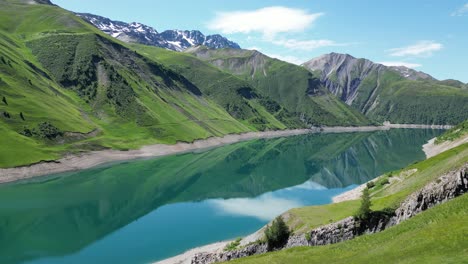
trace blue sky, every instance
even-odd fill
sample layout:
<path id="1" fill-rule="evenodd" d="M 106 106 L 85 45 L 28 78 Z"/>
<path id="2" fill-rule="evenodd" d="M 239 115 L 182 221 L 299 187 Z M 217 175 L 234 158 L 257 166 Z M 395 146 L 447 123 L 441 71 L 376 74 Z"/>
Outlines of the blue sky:
<path id="1" fill-rule="evenodd" d="M 441 1 L 437 0 L 422 1 L 411 1 L 339 0 L 255 1 L 238 0 L 234 1 L 204 0 L 192 1 L 127 0 L 123 1 L 109 0 L 52 0 L 58 5 L 72 11 L 93 13 L 125 22 L 140 22 L 151 26 L 160 31 L 168 29 L 197 29 L 206 34 L 219 33 L 240 44 L 242 48 L 256 49 L 268 55 L 299 64 L 322 54 L 332 52 L 346 53 L 386 64 L 405 65 L 430 74 L 439 79 L 454 78 L 468 83 L 468 0 Z"/>

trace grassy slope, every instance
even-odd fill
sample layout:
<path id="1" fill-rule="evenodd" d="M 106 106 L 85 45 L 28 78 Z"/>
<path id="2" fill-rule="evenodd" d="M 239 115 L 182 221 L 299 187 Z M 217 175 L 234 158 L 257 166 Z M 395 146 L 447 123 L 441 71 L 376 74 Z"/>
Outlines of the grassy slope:
<path id="1" fill-rule="evenodd" d="M 468 257 L 468 241 L 466 237 L 468 233 L 468 228 L 466 224 L 468 220 L 468 194 L 455 199 L 424 212 L 398 225 L 376 234 L 362 236 L 349 241 L 332 245 L 315 247 L 302 247 L 236 260 L 232 263 L 464 263 Z"/>
<path id="2" fill-rule="evenodd" d="M 417 80 L 419 81 L 406 80 L 397 73 L 391 70 L 385 70 L 378 73 L 375 71 L 371 72 L 368 77 L 363 80 L 358 88 L 358 95 L 352 104 L 353 107 L 364 113 L 372 119 L 380 121 L 388 120 L 394 123 L 440 124 L 456 124 L 466 119 L 468 111 L 468 90 L 453 86 L 449 86 L 450 83 L 427 80 Z"/>
<path id="3" fill-rule="evenodd" d="M 261 93 L 269 96 L 284 105 L 289 111 L 301 116 L 311 124 L 340 125 L 358 125 L 367 124 L 370 122 L 359 113 L 345 105 L 318 84 L 318 80 L 309 72 L 301 67 L 278 60 L 270 58 L 256 51 L 225 49 L 210 50 L 203 47 L 187 50 L 187 52 L 195 55 L 199 58 L 208 62 L 223 70 L 238 76 L 257 88 Z"/>
<path id="4" fill-rule="evenodd" d="M 288 112 L 276 102 L 267 97 L 261 96 L 253 89 L 249 83 L 234 76 L 234 75 L 223 72 L 209 64 L 194 57 L 188 54 L 171 51 L 155 47 L 134 44 L 132 47 L 139 52 L 168 66 L 184 76 L 202 90 L 203 93 L 207 95 L 219 104 L 228 108 L 234 101 L 245 102 L 237 104 L 247 111 L 251 111 L 257 115 L 251 115 L 250 119 L 255 118 L 265 124 L 264 128 L 272 129 L 279 128 L 283 129 L 287 127 L 292 128 L 305 126 L 299 119 Z M 277 109 L 271 109 L 266 107 L 266 103 L 277 105 Z M 253 98 L 242 98 L 242 94 L 253 94 Z"/>
<path id="5" fill-rule="evenodd" d="M 468 111 L 468 92 L 459 88 L 442 85 L 429 81 L 412 81 L 406 80 L 393 83 L 386 87 L 381 97 L 380 104 L 369 116 L 380 120 L 390 120 L 394 123 L 411 123 L 434 124 L 456 124 L 466 119 Z"/>
<path id="6" fill-rule="evenodd" d="M 228 134 L 265 129 L 281 129 L 300 126 L 295 120 L 284 119 L 280 121 L 262 106 L 237 94 L 235 100 L 231 100 L 230 108 L 219 103 L 216 98 L 199 94 L 199 88 L 183 77 L 154 60 L 132 51 L 123 44 L 112 39 L 67 11 L 59 8 L 45 5 L 30 5 L 20 1 L 5 1 L 0 3 L 0 99 L 6 97 L 7 104 L 0 102 L 0 127 L 2 134 L 0 156 L 0 167 L 11 167 L 44 160 L 56 159 L 65 153 L 108 147 L 121 149 L 136 148 L 144 144 L 163 143 L 172 143 Z M 100 131 L 97 136 L 83 140 L 67 139 L 62 144 L 18 135 L 25 127 L 32 128 L 47 120 L 62 130 L 85 133 L 96 129 Z M 8 112 L 12 118 L 4 117 L 3 112 Z M 20 111 L 26 120 L 19 118 Z M 233 99 L 226 95 L 225 100 Z"/>
<path id="7" fill-rule="evenodd" d="M 468 120 L 464 120 L 466 121 L 462 122 L 445 133 L 437 138 L 435 142 L 437 144 L 439 144 L 445 141 L 452 141 L 462 137 L 468 134 Z"/>

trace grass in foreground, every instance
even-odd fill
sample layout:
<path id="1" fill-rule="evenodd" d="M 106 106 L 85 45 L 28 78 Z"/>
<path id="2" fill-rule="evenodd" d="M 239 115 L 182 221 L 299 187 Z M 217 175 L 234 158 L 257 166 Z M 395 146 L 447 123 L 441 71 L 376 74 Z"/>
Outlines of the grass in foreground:
<path id="1" fill-rule="evenodd" d="M 350 241 L 327 246 L 311 247 L 300 247 L 237 260 L 232 263 L 357 263 L 465 263 L 468 258 L 468 224 L 468 195 L 465 194 L 444 204 L 437 206 L 385 231 L 375 234 L 362 236 Z"/>

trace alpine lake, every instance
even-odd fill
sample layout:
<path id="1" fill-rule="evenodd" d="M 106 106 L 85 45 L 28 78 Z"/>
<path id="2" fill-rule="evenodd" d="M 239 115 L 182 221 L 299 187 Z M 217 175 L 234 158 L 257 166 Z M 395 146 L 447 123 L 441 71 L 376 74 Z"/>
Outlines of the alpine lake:
<path id="1" fill-rule="evenodd" d="M 136 160 L 111 164 L 81 171 L 47 176 L 12 184 L 0 185 L 0 263 L 149 263 L 174 256 L 192 248 L 216 242 L 245 236 L 256 231 L 277 216 L 291 208 L 331 203 L 332 197 L 349 190 L 384 173 L 399 169 L 426 158 L 421 148 L 428 140 L 439 135 L 443 130 L 407 129 L 392 129 L 387 131 L 325 134 L 314 134 L 268 139 L 253 140 L 195 152 L 142 160 Z"/>

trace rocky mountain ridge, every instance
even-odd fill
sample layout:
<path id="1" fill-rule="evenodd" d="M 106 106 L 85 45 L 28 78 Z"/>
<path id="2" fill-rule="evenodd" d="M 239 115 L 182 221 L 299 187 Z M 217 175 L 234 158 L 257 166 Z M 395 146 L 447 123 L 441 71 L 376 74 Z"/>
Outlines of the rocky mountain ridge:
<path id="1" fill-rule="evenodd" d="M 125 42 L 139 43 L 141 44 L 160 47 L 176 51 L 182 51 L 190 47 L 201 45 L 216 49 L 223 48 L 229 48 L 240 49 L 239 45 L 218 34 L 204 36 L 204 34 L 197 30 L 167 30 L 160 33 L 152 27 L 136 22 L 128 23 L 119 21 L 115 21 L 105 17 L 86 13 L 77 13 L 75 14 L 102 31 L 111 36 Z"/>
<path id="2" fill-rule="evenodd" d="M 467 117 L 457 115 L 460 109 L 465 107 L 468 98 L 468 94 L 463 83 L 455 80 L 448 80 L 440 81 L 425 73 L 402 66 L 387 66 L 362 58 L 356 58 L 348 54 L 330 53 L 310 60 L 301 65 L 319 77 L 321 85 L 325 86 L 328 90 L 342 101 L 374 120 L 381 121 L 389 120 L 394 123 L 409 123 L 442 124 L 459 123 Z M 450 116 L 443 113 L 447 111 L 454 111 Z M 418 109 L 417 114 L 413 109 Z"/>
<path id="3" fill-rule="evenodd" d="M 320 72 L 320 78 L 323 84 L 333 93 L 338 96 L 349 105 L 351 105 L 358 94 L 358 88 L 367 77 L 376 72 L 380 74 L 384 71 L 390 70 L 396 73 L 403 78 L 410 80 L 435 80 L 433 77 L 425 73 L 402 66 L 386 66 L 382 64 L 376 63 L 364 58 L 356 58 L 348 54 L 332 53 L 334 52 L 311 59 L 301 65 L 312 71 L 316 71 Z"/>

